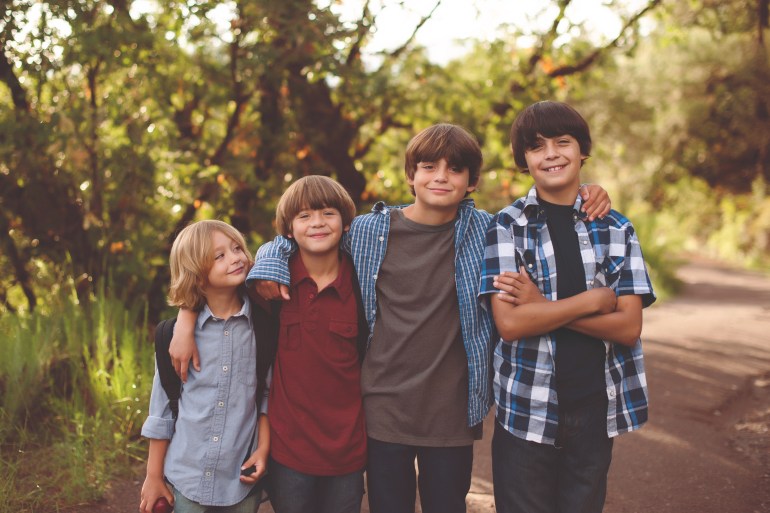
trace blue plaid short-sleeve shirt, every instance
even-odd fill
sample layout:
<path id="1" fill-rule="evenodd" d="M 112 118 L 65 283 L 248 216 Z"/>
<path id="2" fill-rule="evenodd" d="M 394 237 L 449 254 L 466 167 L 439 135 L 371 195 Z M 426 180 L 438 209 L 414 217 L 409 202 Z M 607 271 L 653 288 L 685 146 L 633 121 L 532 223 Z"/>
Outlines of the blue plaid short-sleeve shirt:
<path id="1" fill-rule="evenodd" d="M 508 342 L 499 339 L 493 354 L 494 392 L 497 408 L 497 422 L 515 436 L 540 443 L 554 445 L 558 424 L 558 401 L 554 374 L 555 350 L 554 341 L 550 333 Z M 548 231 L 544 212 L 538 203 L 534 186 L 527 195 L 499 212 L 493 219 L 487 231 L 485 253 L 481 276 L 480 296 L 499 292 L 493 285 L 494 277 L 504 271 L 518 271 L 522 265 L 547 299 L 557 300 L 556 268 L 553 244 Z M 610 286 L 619 295 L 641 295 L 644 308 L 653 303 L 655 298 L 637 237 L 630 221 L 613 209 L 605 218 L 589 222 L 580 210 L 582 200 L 578 194 L 574 207 L 574 219 L 586 281 L 586 290 L 599 286 Z M 647 421 L 647 388 L 640 340 L 632 347 L 605 341 L 605 381 L 608 400 L 607 432 L 610 438 L 638 428 Z"/>

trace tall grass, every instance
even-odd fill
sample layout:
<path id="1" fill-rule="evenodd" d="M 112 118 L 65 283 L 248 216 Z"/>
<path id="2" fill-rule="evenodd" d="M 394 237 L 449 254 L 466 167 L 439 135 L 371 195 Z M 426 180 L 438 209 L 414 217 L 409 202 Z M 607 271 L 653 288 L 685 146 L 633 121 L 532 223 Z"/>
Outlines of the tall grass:
<path id="1" fill-rule="evenodd" d="M 0 471 L 6 477 L 0 485 L 0 512 L 48 511 L 95 499 L 103 494 L 105 483 L 118 472 L 142 458 L 144 451 L 139 432 L 151 388 L 153 347 L 149 340 L 146 320 L 141 308 L 125 305 L 102 290 L 93 301 L 83 305 L 68 297 L 58 298 L 48 305 L 46 312 L 15 316 L 7 313 L 0 317 L 0 393 Z"/>

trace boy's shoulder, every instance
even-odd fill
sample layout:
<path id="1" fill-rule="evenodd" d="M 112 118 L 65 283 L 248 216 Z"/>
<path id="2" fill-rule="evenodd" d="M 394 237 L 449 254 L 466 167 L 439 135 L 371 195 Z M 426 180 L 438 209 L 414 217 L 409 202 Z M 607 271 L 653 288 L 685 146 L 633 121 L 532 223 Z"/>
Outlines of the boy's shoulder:
<path id="1" fill-rule="evenodd" d="M 620 229 L 625 229 L 629 228 L 633 229 L 633 226 L 631 222 L 626 216 L 619 212 L 613 209 L 611 209 L 609 213 L 602 218 L 595 221 L 599 223 L 606 224 L 609 228 Z"/>
<path id="2" fill-rule="evenodd" d="M 527 195 L 516 200 L 499 211 L 494 217 L 495 221 L 500 224 L 511 224 L 517 219 L 521 217 L 527 207 L 531 205 L 531 202 L 529 201 Z"/>

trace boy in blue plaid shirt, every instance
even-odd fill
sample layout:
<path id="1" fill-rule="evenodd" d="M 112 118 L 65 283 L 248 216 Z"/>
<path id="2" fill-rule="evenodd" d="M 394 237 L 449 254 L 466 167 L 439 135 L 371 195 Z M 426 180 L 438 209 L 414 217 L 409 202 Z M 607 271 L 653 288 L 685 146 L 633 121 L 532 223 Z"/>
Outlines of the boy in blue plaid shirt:
<path id="1" fill-rule="evenodd" d="M 488 228 L 479 296 L 487 296 L 500 339 L 493 353 L 494 390 L 497 407 L 492 452 L 495 501 L 498 513 L 600 512 L 603 507 L 614 436 L 639 428 L 647 419 L 647 393 L 641 346 L 642 309 L 656 300 L 631 221 L 613 210 L 606 217 L 589 221 L 581 211 L 582 201 L 578 193 L 581 167 L 590 154 L 591 140 L 587 123 L 574 108 L 559 102 L 540 102 L 527 107 L 515 120 L 510 135 L 516 165 L 533 176 L 535 184 L 527 195 L 499 212 Z M 530 284 L 536 283 L 539 293 Z"/>

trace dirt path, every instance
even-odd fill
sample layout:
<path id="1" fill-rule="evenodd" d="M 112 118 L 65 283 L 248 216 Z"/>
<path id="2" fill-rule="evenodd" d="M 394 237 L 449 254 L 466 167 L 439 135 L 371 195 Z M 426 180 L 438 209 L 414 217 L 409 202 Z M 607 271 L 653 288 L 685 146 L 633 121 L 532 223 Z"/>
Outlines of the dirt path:
<path id="1" fill-rule="evenodd" d="M 749 513 L 770 511 L 770 277 L 751 272 L 730 270 L 710 262 L 694 262 L 683 267 L 679 274 L 685 285 L 680 297 L 645 310 L 643 335 L 651 403 L 651 420 L 641 431 L 622 436 L 616 441 L 605 513 L 655 512 L 660 513 Z M 492 418 L 486 421 L 484 440 L 476 444 L 472 490 L 468 499 L 468 513 L 493 513 L 490 453 Z M 136 513 L 140 484 L 138 480 L 115 483 L 104 503 L 76 509 L 77 513 Z M 273 512 L 263 506 L 259 513 Z"/>

